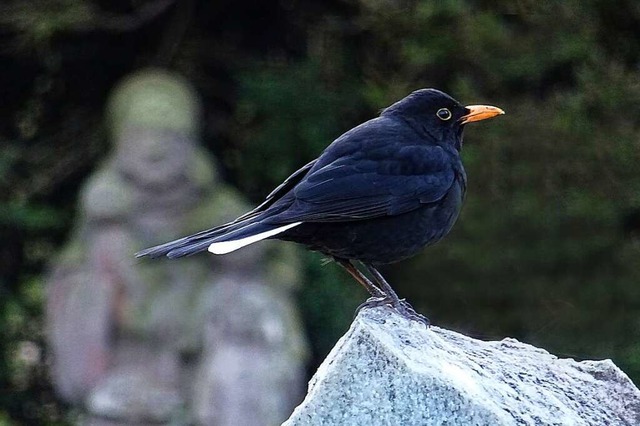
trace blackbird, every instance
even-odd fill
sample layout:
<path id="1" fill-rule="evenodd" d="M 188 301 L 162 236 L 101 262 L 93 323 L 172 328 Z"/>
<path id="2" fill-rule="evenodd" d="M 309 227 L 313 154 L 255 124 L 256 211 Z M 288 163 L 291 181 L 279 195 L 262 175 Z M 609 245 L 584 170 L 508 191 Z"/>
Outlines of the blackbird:
<path id="1" fill-rule="evenodd" d="M 229 223 L 138 252 L 135 257 L 160 257 L 179 258 L 206 250 L 215 254 L 225 254 L 264 239 L 275 239 L 295 242 L 331 257 L 372 294 L 362 306 L 389 305 L 408 318 L 428 323 L 427 318 L 416 313 L 404 299 L 400 299 L 375 267 L 396 262 L 414 255 L 424 247 L 436 243 L 448 233 L 458 216 L 466 190 L 466 176 L 460 156 L 464 126 L 468 123 L 490 118 L 504 113 L 500 108 L 481 105 L 464 106 L 448 95 L 436 89 L 420 89 L 383 110 L 380 115 L 346 132 L 327 147 L 318 158 L 303 166 L 272 191 L 259 206 Z M 355 265 L 358 261 L 370 275 L 370 279 Z"/>

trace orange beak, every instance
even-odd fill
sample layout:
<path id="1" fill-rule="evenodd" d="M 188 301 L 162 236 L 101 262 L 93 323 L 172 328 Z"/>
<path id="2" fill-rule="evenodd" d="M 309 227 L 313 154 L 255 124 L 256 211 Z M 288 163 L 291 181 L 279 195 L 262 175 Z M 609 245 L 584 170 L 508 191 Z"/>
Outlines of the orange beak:
<path id="1" fill-rule="evenodd" d="M 470 112 L 466 115 L 460 118 L 462 124 L 488 119 L 505 113 L 502 109 L 493 106 L 481 105 L 471 105 L 466 107 Z"/>

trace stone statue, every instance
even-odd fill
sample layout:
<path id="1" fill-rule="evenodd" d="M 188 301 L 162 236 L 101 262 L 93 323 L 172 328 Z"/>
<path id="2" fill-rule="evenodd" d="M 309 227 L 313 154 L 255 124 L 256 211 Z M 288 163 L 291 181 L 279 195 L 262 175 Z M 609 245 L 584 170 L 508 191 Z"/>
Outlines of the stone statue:
<path id="1" fill-rule="evenodd" d="M 131 255 L 138 249 L 233 218 L 248 209 L 239 194 L 218 180 L 211 160 L 197 143 L 201 111 L 195 92 L 183 79 L 162 70 L 145 70 L 127 78 L 115 90 L 106 110 L 115 150 L 82 189 L 77 227 L 58 259 L 54 263 L 48 278 L 47 318 L 52 377 L 60 397 L 86 410 L 85 424 L 131 424 L 164 423 L 222 425 L 273 425 L 284 421 L 302 397 L 307 346 L 292 299 L 298 277 L 294 246 L 262 244 L 225 257 L 197 256 L 177 261 L 137 262 Z"/>

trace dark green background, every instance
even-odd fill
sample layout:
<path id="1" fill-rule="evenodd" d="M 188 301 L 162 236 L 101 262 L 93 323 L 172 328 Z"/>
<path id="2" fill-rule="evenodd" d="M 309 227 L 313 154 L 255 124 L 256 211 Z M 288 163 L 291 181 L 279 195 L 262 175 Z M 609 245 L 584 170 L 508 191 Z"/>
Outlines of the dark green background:
<path id="1" fill-rule="evenodd" d="M 465 206 L 451 236 L 418 257 L 384 270 L 397 290 L 437 324 L 483 338 L 514 337 L 543 347 L 561 356 L 595 359 L 612 358 L 636 383 L 640 383 L 640 8 L 638 1 L 571 0 L 560 2 L 508 1 L 393 1 L 389 0 L 299 1 L 163 1 L 35 0 L 6 2 L 0 7 L 0 231 L 0 422 L 64 422 L 68 415 L 52 395 L 43 364 L 24 366 L 15 354 L 22 341 L 42 342 L 42 271 L 71 228 L 79 185 L 110 149 L 101 114 L 110 89 L 123 76 L 143 66 L 162 66 L 182 73 L 196 85 L 205 105 L 204 144 L 219 158 L 224 178 L 256 202 L 284 177 L 314 157 L 334 138 L 416 88 L 436 86 L 465 103 L 491 103 L 508 111 L 504 117 L 467 128 L 463 155 L 470 182 Z M 335 265 L 322 266 L 320 256 L 307 254 L 305 285 L 299 299 L 314 348 L 314 362 L 318 363 L 349 325 L 354 308 L 366 297 Z"/>

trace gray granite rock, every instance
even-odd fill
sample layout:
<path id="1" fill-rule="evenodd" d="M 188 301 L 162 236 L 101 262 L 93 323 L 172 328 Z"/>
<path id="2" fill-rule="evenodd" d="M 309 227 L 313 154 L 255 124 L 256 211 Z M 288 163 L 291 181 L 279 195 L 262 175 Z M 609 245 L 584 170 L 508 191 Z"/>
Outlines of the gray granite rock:
<path id="1" fill-rule="evenodd" d="M 362 310 L 348 331 L 335 346 L 310 382 L 307 396 L 284 425 L 534 425 L 640 425 L 640 392 L 625 374 L 609 360 L 577 362 L 571 359 L 561 359 L 541 349 L 508 338 L 501 341 L 482 341 L 436 327 L 427 328 L 420 324 L 405 320 L 386 307 Z"/>

